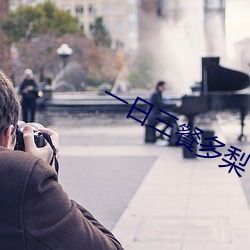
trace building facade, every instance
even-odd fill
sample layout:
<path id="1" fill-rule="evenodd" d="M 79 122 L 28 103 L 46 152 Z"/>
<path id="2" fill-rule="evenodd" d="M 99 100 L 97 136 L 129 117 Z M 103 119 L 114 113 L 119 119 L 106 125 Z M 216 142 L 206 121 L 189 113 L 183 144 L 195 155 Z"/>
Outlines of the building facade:
<path id="1" fill-rule="evenodd" d="M 76 16 L 79 20 L 79 25 L 86 35 L 91 36 L 91 32 L 94 26 L 94 22 L 96 17 L 103 17 L 105 27 L 107 28 L 111 35 L 113 48 L 126 51 L 132 50 L 136 50 L 138 46 L 138 11 L 137 0 L 50 0 L 57 5 L 57 7 L 69 12 L 72 16 Z M 44 0 L 10 0 L 10 7 L 13 11 L 19 4 L 35 4 L 44 2 Z"/>
<path id="2" fill-rule="evenodd" d="M 141 43 L 147 39 L 148 34 L 151 35 L 150 32 L 154 28 L 156 24 L 156 20 L 157 16 L 156 17 L 157 11 L 157 0 L 139 0 L 138 7 L 138 11 L 139 19 L 138 17 L 139 23 L 138 21 L 139 30 L 138 35 L 139 33 L 139 40 Z"/>
<path id="3" fill-rule="evenodd" d="M 162 22 L 175 24 L 177 26 L 184 21 L 190 24 L 195 22 L 200 28 L 202 24 L 202 32 L 199 33 L 201 37 L 203 32 L 205 36 L 207 53 L 211 54 L 215 54 L 222 51 L 225 46 L 225 12 L 226 0 L 205 0 L 201 1 L 191 0 L 187 1 L 183 0 L 140 0 L 140 19 L 140 39 L 144 39 L 148 32 L 149 29 L 152 33 L 152 27 L 157 27 L 157 23 Z M 148 20 L 152 20 L 149 24 Z"/>
<path id="4" fill-rule="evenodd" d="M 80 26 L 86 35 L 91 35 L 91 32 L 94 26 L 95 18 L 100 16 L 103 17 L 105 27 L 107 28 L 111 35 L 113 48 L 127 51 L 137 49 L 138 43 L 138 19 L 137 0 L 70 0 L 52 0 L 58 7 L 63 9 L 68 12 L 72 15 L 78 17 Z"/>

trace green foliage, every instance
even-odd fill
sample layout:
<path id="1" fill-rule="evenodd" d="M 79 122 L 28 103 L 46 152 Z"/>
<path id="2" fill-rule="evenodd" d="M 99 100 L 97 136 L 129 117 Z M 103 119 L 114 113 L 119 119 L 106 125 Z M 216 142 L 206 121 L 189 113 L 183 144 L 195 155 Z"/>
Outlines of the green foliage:
<path id="1" fill-rule="evenodd" d="M 148 84 L 152 82 L 152 64 L 149 55 L 144 51 L 140 51 L 137 56 L 135 64 L 128 77 L 128 79 L 133 87 L 138 88 L 146 88 Z"/>
<path id="2" fill-rule="evenodd" d="M 2 22 L 2 29 L 9 35 L 11 42 L 16 42 L 22 39 L 31 35 L 36 35 L 42 33 L 52 33 L 58 36 L 63 36 L 64 34 L 71 33 L 79 32 L 78 19 L 71 16 L 68 12 L 58 9 L 55 4 L 47 0 L 43 4 L 39 4 L 35 6 L 28 6 L 20 5 L 14 12 L 10 12 L 6 19 Z"/>
<path id="3" fill-rule="evenodd" d="M 103 22 L 103 18 L 101 17 L 96 17 L 94 27 L 92 33 L 94 40 L 97 46 L 98 45 L 103 45 L 107 47 L 110 47 L 111 45 L 111 37 L 108 31 L 104 25 Z"/>
<path id="4" fill-rule="evenodd" d="M 90 72 L 87 76 L 86 80 L 87 84 L 87 85 L 95 87 L 97 87 L 104 82 L 103 81 L 103 80 L 98 78 L 92 74 Z"/>

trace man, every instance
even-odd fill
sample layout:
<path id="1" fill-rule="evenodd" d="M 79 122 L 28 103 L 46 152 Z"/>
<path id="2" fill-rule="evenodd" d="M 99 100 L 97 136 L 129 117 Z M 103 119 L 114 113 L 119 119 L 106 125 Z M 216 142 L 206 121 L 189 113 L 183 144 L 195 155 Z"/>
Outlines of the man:
<path id="1" fill-rule="evenodd" d="M 0 70 L 0 175 L 1 179 L 0 184 L 0 250 L 43 250 L 47 249 L 58 250 L 104 250 L 123 249 L 117 239 L 104 227 L 84 208 L 75 202 L 70 200 L 57 181 L 57 175 L 54 169 L 48 164 L 52 157 L 52 151 L 49 144 L 42 148 L 37 148 L 34 141 L 34 136 L 32 128 L 27 125 L 24 127 L 23 136 L 26 152 L 13 150 L 16 142 L 16 130 L 19 113 L 19 101 L 12 84 L 4 74 Z M 55 147 L 58 148 L 58 134 L 51 130 L 47 129 L 41 129 L 41 131 L 49 134 Z"/>
<path id="2" fill-rule="evenodd" d="M 175 119 L 168 115 L 167 115 L 160 111 L 160 109 L 161 109 L 167 112 L 168 111 L 164 109 L 167 107 L 164 103 L 162 98 L 162 94 L 166 89 L 166 82 L 162 81 L 160 81 L 156 84 L 156 88 L 153 94 L 151 95 L 150 100 L 149 102 L 155 106 L 153 108 L 149 115 L 148 120 L 148 124 L 149 124 L 154 127 L 161 123 L 160 121 L 155 118 L 158 118 L 169 124 L 173 126 L 173 129 L 171 130 L 171 134 L 173 134 L 173 130 L 176 131 L 178 130 L 178 125 Z M 161 131 L 165 133 L 166 130 L 168 129 L 169 125 L 166 125 Z M 158 136 L 158 138 L 163 139 L 164 139 L 163 133 Z"/>

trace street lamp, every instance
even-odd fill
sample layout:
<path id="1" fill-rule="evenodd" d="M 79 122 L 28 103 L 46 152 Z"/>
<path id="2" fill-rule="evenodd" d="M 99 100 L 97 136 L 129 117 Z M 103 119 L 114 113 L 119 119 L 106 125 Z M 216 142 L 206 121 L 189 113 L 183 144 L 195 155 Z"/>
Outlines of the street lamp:
<path id="1" fill-rule="evenodd" d="M 64 43 L 57 49 L 57 54 L 62 58 L 63 62 L 63 67 L 64 69 L 67 63 L 67 60 L 73 52 L 72 48 L 70 48 L 68 44 Z"/>

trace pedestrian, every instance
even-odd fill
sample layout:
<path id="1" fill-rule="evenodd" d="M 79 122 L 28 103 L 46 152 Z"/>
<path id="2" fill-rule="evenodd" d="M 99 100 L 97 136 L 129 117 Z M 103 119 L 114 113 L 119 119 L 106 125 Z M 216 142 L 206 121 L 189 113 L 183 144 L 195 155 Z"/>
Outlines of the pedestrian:
<path id="1" fill-rule="evenodd" d="M 54 156 L 53 152 L 58 152 L 58 143 L 59 135 L 55 132 L 46 128 L 39 130 L 49 135 L 51 142 L 43 147 L 37 148 L 34 139 L 34 133 L 30 125 L 25 125 L 23 129 L 23 139 L 25 147 L 25 152 L 21 151 L 13 150 L 16 144 L 17 139 L 16 132 L 20 106 L 18 97 L 12 84 L 8 78 L 0 70 L 0 177 L 1 175 L 0 188 L 1 192 L 0 199 L 0 249 L 9 250 L 43 250 L 47 249 L 56 250 L 119 250 L 123 249 L 121 245 L 111 232 L 104 227 L 83 207 L 74 201 L 70 200 L 58 182 L 58 177 L 56 171 L 49 164 Z M 53 148 L 49 146 L 52 142 Z"/>
<path id="2" fill-rule="evenodd" d="M 24 78 L 21 84 L 19 89 L 19 93 L 22 97 L 22 103 L 21 101 L 22 107 L 22 118 L 24 122 L 34 122 L 35 120 L 36 106 L 36 100 L 38 96 L 38 88 L 36 83 L 34 79 L 33 73 L 31 69 L 26 69 L 24 73 Z"/>
<path id="3" fill-rule="evenodd" d="M 155 118 L 158 118 L 167 123 L 173 126 L 170 133 L 172 135 L 175 133 L 173 132 L 178 130 L 178 125 L 175 119 L 161 112 L 160 109 L 161 109 L 167 112 L 168 105 L 166 105 L 163 101 L 162 94 L 166 89 L 166 82 L 164 81 L 158 81 L 156 85 L 155 91 L 153 93 L 150 98 L 150 103 L 154 105 L 154 106 L 148 117 L 148 124 L 154 127 L 155 127 L 161 122 Z M 165 133 L 165 132 L 169 127 L 169 125 L 165 125 L 163 129 L 160 130 Z M 160 133 L 160 134 L 157 138 L 161 139 L 165 139 L 162 133 Z M 171 140 L 170 143 L 171 145 Z"/>

